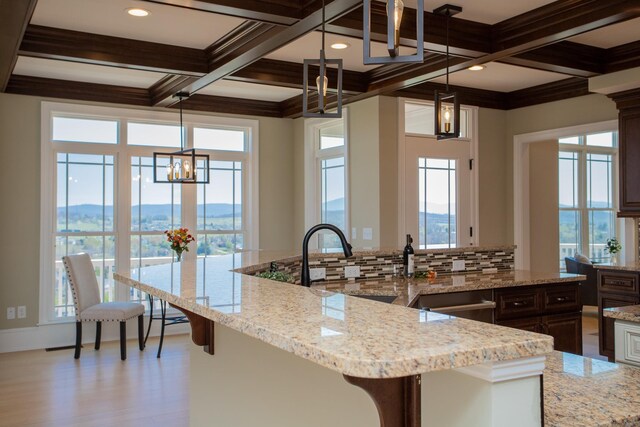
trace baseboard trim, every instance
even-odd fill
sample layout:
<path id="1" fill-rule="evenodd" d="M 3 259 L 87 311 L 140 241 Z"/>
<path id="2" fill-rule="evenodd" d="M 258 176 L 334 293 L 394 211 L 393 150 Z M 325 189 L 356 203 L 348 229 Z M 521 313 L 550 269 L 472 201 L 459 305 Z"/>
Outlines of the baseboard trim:
<path id="1" fill-rule="evenodd" d="M 75 323 L 71 322 L 37 326 L 33 327 L 8 329 L 0 330 L 0 353 L 34 350 L 42 350 L 48 348 L 68 346 L 75 344 Z M 119 339 L 119 331 L 118 322 L 104 322 L 102 329 L 102 342 L 115 341 Z M 95 339 L 95 323 L 86 321 L 83 325 L 83 344 L 93 343 Z M 173 335 L 190 333 L 190 324 L 178 324 L 165 328 L 165 335 Z M 127 338 L 132 339 L 137 338 L 137 322 L 134 320 L 127 322 Z M 160 321 L 153 321 L 150 336 L 160 336 Z M 148 318 L 145 318 L 145 333 L 148 322 Z"/>

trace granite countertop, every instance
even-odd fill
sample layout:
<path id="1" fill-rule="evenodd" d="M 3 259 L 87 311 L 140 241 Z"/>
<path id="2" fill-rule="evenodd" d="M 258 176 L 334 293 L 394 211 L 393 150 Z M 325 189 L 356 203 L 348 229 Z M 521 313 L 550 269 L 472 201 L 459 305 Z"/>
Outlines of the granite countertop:
<path id="1" fill-rule="evenodd" d="M 335 282 L 317 282 L 312 284 L 312 288 L 353 295 L 398 296 L 392 304 L 407 306 L 413 306 L 418 298 L 422 295 L 511 287 L 574 282 L 586 279 L 586 276 L 566 273 L 538 272 L 519 270 L 487 273 L 477 272 L 452 275 L 442 275 L 433 280 L 427 279 L 410 279 L 398 278 L 386 280 L 378 279 L 363 281 L 344 280 Z"/>
<path id="2" fill-rule="evenodd" d="M 329 291 L 276 282 L 238 273 L 231 270 L 287 257 L 286 253 L 257 251 L 224 256 L 195 259 L 191 253 L 180 263 L 171 263 L 134 269 L 130 275 L 113 274 L 116 280 L 163 299 L 175 305 L 343 374 L 367 378 L 389 378 L 546 354 L 553 350 L 553 337 L 389 304 L 384 304 Z"/>
<path id="3" fill-rule="evenodd" d="M 623 427 L 640 426 L 640 369 L 632 367 L 555 351 L 547 357 L 544 375 L 544 403 L 545 427 Z"/>
<path id="4" fill-rule="evenodd" d="M 631 306 L 626 306 L 622 307 L 608 308 L 603 310 L 603 316 L 620 320 L 638 323 L 640 323 L 640 305 L 635 305 Z"/>
<path id="5" fill-rule="evenodd" d="M 640 262 L 636 263 L 613 264 L 594 264 L 594 267 L 598 269 L 609 270 L 620 270 L 625 271 L 640 272 Z"/>

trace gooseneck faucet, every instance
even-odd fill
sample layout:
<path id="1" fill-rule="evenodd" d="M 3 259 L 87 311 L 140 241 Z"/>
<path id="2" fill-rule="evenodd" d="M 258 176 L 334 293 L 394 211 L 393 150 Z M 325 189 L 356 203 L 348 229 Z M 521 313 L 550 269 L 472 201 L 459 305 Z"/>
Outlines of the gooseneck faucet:
<path id="1" fill-rule="evenodd" d="M 317 224 L 308 230 L 304 238 L 302 250 L 303 252 L 301 278 L 301 284 L 304 286 L 309 287 L 311 283 L 308 256 L 308 246 L 311 236 L 316 232 L 323 229 L 327 229 L 332 231 L 337 234 L 342 244 L 344 255 L 348 258 L 352 256 L 352 247 L 347 241 L 342 231 L 337 227 L 331 224 Z"/>

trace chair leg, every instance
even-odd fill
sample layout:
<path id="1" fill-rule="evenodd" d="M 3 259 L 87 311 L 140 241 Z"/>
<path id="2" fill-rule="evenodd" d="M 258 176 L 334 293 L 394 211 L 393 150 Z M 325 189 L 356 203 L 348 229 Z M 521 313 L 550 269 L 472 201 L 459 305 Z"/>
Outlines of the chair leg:
<path id="1" fill-rule="evenodd" d="M 120 322 L 120 344 L 121 360 L 126 360 L 126 323 L 127 322 L 124 321 Z"/>
<path id="2" fill-rule="evenodd" d="M 154 304 L 154 298 L 152 295 L 148 294 L 149 304 L 150 310 L 149 321 L 147 331 L 144 340 L 145 347 L 150 332 L 151 326 L 153 320 Z"/>
<path id="3" fill-rule="evenodd" d="M 165 330 L 166 316 L 166 303 L 163 299 L 160 303 L 161 309 L 161 328 L 159 346 L 157 354 L 157 358 L 160 358 L 163 345 L 164 334 Z"/>
<path id="4" fill-rule="evenodd" d="M 76 323 L 76 339 L 75 348 L 74 359 L 79 359 L 80 357 L 81 348 L 82 334 L 82 324 L 79 320 Z"/>
<path id="5" fill-rule="evenodd" d="M 101 321 L 97 321 L 96 324 L 96 329 L 95 346 L 95 350 L 99 350 L 100 349 L 101 339 L 101 333 L 102 325 Z"/>
<path id="6" fill-rule="evenodd" d="M 145 347 L 144 338 L 144 316 L 139 314 L 138 319 L 138 331 L 139 347 L 140 351 L 143 351 Z"/>

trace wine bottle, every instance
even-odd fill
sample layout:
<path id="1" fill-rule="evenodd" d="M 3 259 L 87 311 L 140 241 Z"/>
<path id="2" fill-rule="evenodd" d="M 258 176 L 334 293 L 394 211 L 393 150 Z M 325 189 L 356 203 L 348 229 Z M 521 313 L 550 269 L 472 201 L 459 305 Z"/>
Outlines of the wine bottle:
<path id="1" fill-rule="evenodd" d="M 404 273 L 405 277 L 413 277 L 414 273 L 414 250 L 411 245 L 413 240 L 410 234 L 406 234 L 406 245 L 403 251 L 403 261 Z"/>

